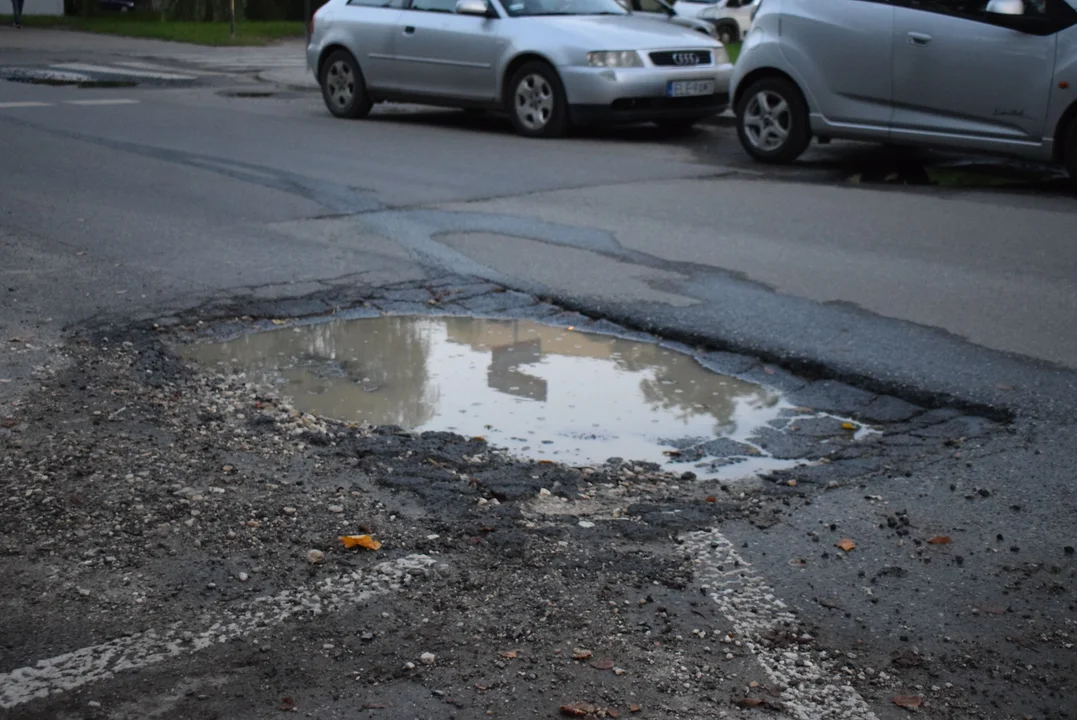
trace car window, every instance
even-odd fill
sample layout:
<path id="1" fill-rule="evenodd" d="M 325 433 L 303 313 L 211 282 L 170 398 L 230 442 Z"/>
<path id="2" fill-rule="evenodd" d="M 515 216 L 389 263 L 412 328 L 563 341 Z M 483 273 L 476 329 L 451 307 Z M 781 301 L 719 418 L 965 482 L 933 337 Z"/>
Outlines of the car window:
<path id="1" fill-rule="evenodd" d="M 449 13 L 455 13 L 456 4 L 457 0 L 412 0 L 411 9 L 416 10 L 432 12 Z"/>
<path id="2" fill-rule="evenodd" d="M 1026 17 L 1047 17 L 1048 0 L 904 0 L 903 4 L 914 8 L 976 19 L 986 19 L 990 13 L 994 13 L 1014 15 L 1022 15 Z"/>
<path id="3" fill-rule="evenodd" d="M 574 15 L 627 15 L 626 9 L 615 0 L 507 0 L 506 11 L 512 17 Z"/>

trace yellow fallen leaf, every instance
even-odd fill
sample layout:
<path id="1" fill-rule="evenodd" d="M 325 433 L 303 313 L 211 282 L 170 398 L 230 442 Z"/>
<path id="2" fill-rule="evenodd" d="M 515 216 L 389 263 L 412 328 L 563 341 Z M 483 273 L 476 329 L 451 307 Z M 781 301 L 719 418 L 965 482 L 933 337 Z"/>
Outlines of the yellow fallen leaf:
<path id="1" fill-rule="evenodd" d="M 850 552 L 852 550 L 856 547 L 856 543 L 852 539 L 846 538 L 836 543 L 836 547 L 840 548 L 846 552 Z"/>
<path id="2" fill-rule="evenodd" d="M 340 539 L 345 548 L 349 548 L 360 547 L 371 550 L 379 550 L 383 545 L 368 534 L 356 535 L 341 536 Z"/>
<path id="3" fill-rule="evenodd" d="M 859 429 L 857 425 L 853 423 L 849 422 L 843 422 L 841 425 L 842 429 L 850 431 L 854 431 Z"/>
<path id="4" fill-rule="evenodd" d="M 271 322 L 274 325 L 280 326 L 286 324 L 286 321 L 279 319 L 272 319 Z"/>
<path id="5" fill-rule="evenodd" d="M 937 545 L 941 545 L 950 544 L 952 541 L 950 536 L 943 535 L 939 535 L 931 538 L 927 542 L 930 544 Z"/>

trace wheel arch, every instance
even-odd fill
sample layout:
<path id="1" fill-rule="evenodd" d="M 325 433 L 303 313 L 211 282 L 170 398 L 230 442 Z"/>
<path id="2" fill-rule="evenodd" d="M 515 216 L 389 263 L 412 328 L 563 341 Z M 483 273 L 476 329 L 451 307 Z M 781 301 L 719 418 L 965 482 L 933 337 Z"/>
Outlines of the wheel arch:
<path id="1" fill-rule="evenodd" d="M 795 88 L 810 111 L 810 104 L 805 93 L 797 81 L 787 73 L 772 67 L 762 67 L 750 72 L 738 82 L 734 92 L 734 96 L 731 100 L 731 105 L 734 109 L 738 106 L 746 91 L 752 85 L 761 80 L 772 77 L 783 79 L 791 83 Z"/>
<path id="2" fill-rule="evenodd" d="M 731 28 L 735 37 L 735 42 L 740 42 L 742 38 L 742 35 L 739 22 L 734 18 L 729 17 L 725 18 L 721 18 L 715 22 L 715 27 L 716 31 L 720 31 L 723 28 Z"/>
<path id="3" fill-rule="evenodd" d="M 319 55 L 316 69 L 317 71 L 316 77 L 321 82 L 323 68 L 326 61 L 335 51 L 344 51 L 351 55 L 356 61 L 358 65 L 358 59 L 353 51 L 350 48 L 338 42 L 332 43 L 323 48 Z"/>
<path id="4" fill-rule="evenodd" d="M 499 85 L 499 102 L 505 102 L 509 95 L 510 90 L 508 86 L 512 78 L 519 69 L 521 67 L 529 62 L 541 62 L 546 64 L 560 77 L 557 66 L 546 56 L 534 51 L 523 51 L 511 58 L 506 64 Z"/>

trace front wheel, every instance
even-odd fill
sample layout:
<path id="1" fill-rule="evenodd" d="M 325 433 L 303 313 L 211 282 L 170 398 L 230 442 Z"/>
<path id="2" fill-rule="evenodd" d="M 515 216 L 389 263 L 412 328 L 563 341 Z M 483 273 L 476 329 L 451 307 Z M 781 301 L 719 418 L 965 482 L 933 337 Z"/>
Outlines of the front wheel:
<path id="1" fill-rule="evenodd" d="M 787 164 L 797 159 L 810 144 L 811 136 L 807 105 L 799 89 L 789 80 L 779 77 L 770 77 L 759 80 L 747 88 L 737 103 L 736 112 L 738 136 L 746 152 L 758 161 L 777 164 Z"/>
<path id="2" fill-rule="evenodd" d="M 724 46 L 737 41 L 737 32 L 730 26 L 724 25 L 719 27 L 717 32 L 719 40 Z"/>
<path id="3" fill-rule="evenodd" d="M 1064 147 L 1064 165 L 1069 175 L 1074 190 L 1077 191 L 1077 118 L 1071 120 Z"/>
<path id="4" fill-rule="evenodd" d="M 366 117 L 373 107 L 373 103 L 367 91 L 362 73 L 357 61 L 348 51 L 338 50 L 330 55 L 323 64 L 320 81 L 323 98 L 328 109 L 336 117 L 352 119 Z"/>
<path id="5" fill-rule="evenodd" d="M 508 85 L 507 110 L 518 133 L 527 137 L 555 138 L 565 135 L 569 127 L 568 109 L 565 92 L 557 72 L 545 62 L 535 61 L 524 64 L 513 76 Z"/>

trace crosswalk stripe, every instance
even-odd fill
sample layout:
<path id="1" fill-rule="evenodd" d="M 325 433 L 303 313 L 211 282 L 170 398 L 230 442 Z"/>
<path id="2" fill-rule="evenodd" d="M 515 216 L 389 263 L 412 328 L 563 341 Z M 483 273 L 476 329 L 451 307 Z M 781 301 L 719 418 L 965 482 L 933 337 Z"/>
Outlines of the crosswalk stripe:
<path id="1" fill-rule="evenodd" d="M 11 102 L 0 102 L 0 109 L 11 108 L 20 108 L 43 107 L 51 105 L 51 103 L 38 102 L 34 101 L 15 101 Z"/>
<path id="2" fill-rule="evenodd" d="M 67 104 L 85 106 L 127 105 L 134 104 L 139 104 L 138 100 L 123 98 L 114 98 L 112 99 L 95 99 L 77 100 L 63 101 Z"/>
<path id="3" fill-rule="evenodd" d="M 167 80 L 195 80 L 198 76 L 166 72 L 151 72 L 143 70 L 120 68 L 112 66 L 95 65 L 79 63 L 53 65 L 52 67 L 64 70 L 70 70 L 83 72 L 153 78 Z"/>

